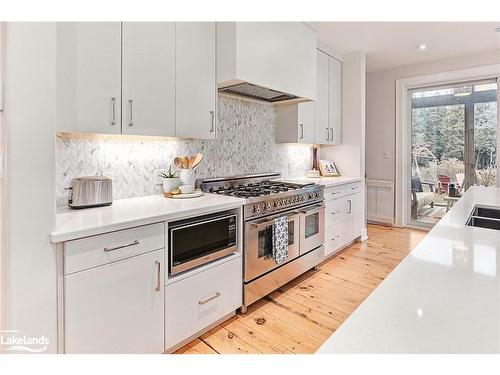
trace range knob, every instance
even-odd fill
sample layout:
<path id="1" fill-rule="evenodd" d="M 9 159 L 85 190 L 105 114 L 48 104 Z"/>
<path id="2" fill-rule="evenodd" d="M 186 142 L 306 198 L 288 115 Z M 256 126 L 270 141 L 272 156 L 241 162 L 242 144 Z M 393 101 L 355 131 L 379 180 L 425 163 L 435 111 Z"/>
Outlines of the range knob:
<path id="1" fill-rule="evenodd" d="M 264 209 L 266 210 L 270 210 L 271 208 L 271 203 L 269 202 L 265 202 L 264 205 Z"/>
<path id="2" fill-rule="evenodd" d="M 261 210 L 259 205 L 254 205 L 253 208 L 253 212 L 257 213 L 261 211 L 259 210 Z"/>

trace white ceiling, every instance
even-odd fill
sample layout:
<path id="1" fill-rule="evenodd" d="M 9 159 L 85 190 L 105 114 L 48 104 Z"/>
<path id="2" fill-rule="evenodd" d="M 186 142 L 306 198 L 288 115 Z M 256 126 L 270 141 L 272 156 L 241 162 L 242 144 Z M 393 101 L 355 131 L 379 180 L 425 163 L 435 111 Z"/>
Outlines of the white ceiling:
<path id="1" fill-rule="evenodd" d="M 372 71 L 453 57 L 480 52 L 498 50 L 500 55 L 500 32 L 494 32 L 495 27 L 500 26 L 500 21 L 496 22 L 320 22 L 315 25 L 319 32 L 319 39 L 342 54 L 358 51 L 364 51 L 367 55 L 367 71 Z M 423 51 L 418 50 L 417 46 L 423 43 L 427 44 L 427 49 Z"/>

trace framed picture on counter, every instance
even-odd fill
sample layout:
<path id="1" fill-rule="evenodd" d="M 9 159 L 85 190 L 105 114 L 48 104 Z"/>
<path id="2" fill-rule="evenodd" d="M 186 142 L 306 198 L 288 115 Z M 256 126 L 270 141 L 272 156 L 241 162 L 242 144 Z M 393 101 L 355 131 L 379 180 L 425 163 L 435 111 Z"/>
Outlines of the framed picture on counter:
<path id="1" fill-rule="evenodd" d="M 327 177 L 336 177 L 340 176 L 340 174 L 334 162 L 329 160 L 320 160 L 319 163 L 319 168 L 322 176 Z"/>

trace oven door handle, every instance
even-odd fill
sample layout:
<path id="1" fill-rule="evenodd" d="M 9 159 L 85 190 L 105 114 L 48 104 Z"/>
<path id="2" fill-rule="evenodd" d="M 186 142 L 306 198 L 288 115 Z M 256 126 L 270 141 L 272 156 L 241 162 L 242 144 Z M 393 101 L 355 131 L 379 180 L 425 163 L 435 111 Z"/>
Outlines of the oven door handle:
<path id="1" fill-rule="evenodd" d="M 298 214 L 299 212 L 294 211 L 290 213 L 289 213 L 286 215 L 277 215 L 272 217 L 274 218 L 270 219 L 267 219 L 263 222 L 250 222 L 250 223 L 253 227 L 260 228 L 268 226 L 274 223 L 274 219 L 284 216 L 286 216 L 289 220 Z"/>
<path id="2" fill-rule="evenodd" d="M 307 210 L 301 210 L 300 213 L 306 215 L 308 215 L 316 213 L 321 211 L 326 206 L 322 205 L 316 205 Z"/>

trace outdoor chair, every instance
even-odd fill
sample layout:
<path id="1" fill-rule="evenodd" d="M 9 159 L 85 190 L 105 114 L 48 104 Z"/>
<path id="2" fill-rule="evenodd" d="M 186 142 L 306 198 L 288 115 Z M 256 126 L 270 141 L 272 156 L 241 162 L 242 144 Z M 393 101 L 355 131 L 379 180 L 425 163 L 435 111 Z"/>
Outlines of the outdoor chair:
<path id="1" fill-rule="evenodd" d="M 411 180 L 411 191 L 412 195 L 411 208 L 411 215 L 413 219 L 418 219 L 418 210 L 428 205 L 432 208 L 434 207 L 435 191 L 435 186 L 434 182 L 422 182 L 418 176 L 413 176 Z M 427 186 L 427 191 L 424 191 L 423 186 Z"/>
<path id="2" fill-rule="evenodd" d="M 451 180 L 450 176 L 444 175 L 438 175 L 438 193 L 443 193 L 447 195 L 448 195 L 449 191 L 449 186 L 451 182 Z"/>

